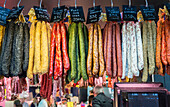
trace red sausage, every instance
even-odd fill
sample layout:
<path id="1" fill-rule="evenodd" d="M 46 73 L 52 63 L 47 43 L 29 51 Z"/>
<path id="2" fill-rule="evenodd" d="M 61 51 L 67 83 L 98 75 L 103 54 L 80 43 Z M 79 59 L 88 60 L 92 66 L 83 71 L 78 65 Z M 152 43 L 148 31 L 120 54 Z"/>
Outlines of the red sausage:
<path id="1" fill-rule="evenodd" d="M 54 56 L 55 42 L 55 37 L 56 27 L 56 23 L 54 23 L 52 30 L 51 38 L 51 42 L 50 55 L 50 66 L 49 73 L 49 77 L 52 77 L 53 73 L 53 68 Z"/>
<path id="2" fill-rule="evenodd" d="M 67 50 L 67 46 L 66 33 L 66 29 L 64 23 L 61 23 L 61 30 L 62 44 L 62 51 L 63 57 L 64 71 L 65 76 L 66 75 L 68 70 L 70 69 L 70 63 Z"/>

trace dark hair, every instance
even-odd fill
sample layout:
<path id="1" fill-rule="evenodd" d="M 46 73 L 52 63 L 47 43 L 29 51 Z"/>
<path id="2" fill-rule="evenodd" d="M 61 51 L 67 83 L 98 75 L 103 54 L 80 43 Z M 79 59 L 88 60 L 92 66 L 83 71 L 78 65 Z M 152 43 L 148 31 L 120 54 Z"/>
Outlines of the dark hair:
<path id="1" fill-rule="evenodd" d="M 91 103 L 94 97 L 94 95 L 90 95 L 89 98 L 89 105 Z"/>
<path id="2" fill-rule="evenodd" d="M 20 100 L 15 100 L 14 103 L 16 106 L 17 107 L 22 107 L 22 103 L 21 105 Z"/>

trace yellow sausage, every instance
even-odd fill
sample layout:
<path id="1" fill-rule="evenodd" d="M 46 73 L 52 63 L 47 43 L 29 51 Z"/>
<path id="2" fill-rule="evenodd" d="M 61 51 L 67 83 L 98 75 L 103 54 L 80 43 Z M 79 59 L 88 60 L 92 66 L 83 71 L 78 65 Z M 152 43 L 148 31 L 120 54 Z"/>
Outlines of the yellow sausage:
<path id="1" fill-rule="evenodd" d="M 34 78 L 33 77 L 33 67 L 34 53 L 35 39 L 35 23 L 34 21 L 31 25 L 30 30 L 30 34 L 29 47 L 29 63 L 27 73 L 27 77 L 30 79 Z"/>
<path id="2" fill-rule="evenodd" d="M 33 72 L 34 74 L 41 73 L 41 65 L 40 52 L 41 51 L 40 47 L 41 45 L 40 44 L 41 30 L 41 21 L 38 21 L 36 26 L 35 37 L 35 50 L 34 63 L 34 67 Z"/>
<path id="3" fill-rule="evenodd" d="M 41 73 L 43 74 L 48 72 L 48 65 L 49 61 L 48 54 L 48 44 L 47 31 L 47 27 L 45 21 L 42 22 L 41 35 Z"/>

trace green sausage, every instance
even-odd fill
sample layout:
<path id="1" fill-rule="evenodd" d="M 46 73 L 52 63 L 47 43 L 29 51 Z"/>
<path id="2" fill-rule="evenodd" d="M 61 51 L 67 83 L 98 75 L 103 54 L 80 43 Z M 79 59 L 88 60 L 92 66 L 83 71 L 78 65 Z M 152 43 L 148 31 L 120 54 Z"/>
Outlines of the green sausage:
<path id="1" fill-rule="evenodd" d="M 71 78 L 73 81 L 76 77 L 76 38 L 77 28 L 77 24 L 75 23 L 72 24 L 70 35 L 71 33 L 71 47 L 70 45 L 71 49 L 71 55 L 70 53 L 71 61 Z"/>
<path id="2" fill-rule="evenodd" d="M 86 65 L 85 52 L 84 38 L 83 29 L 82 28 L 82 24 L 80 21 L 78 24 L 78 30 L 79 38 L 80 52 L 80 58 L 81 72 L 81 76 L 84 78 L 82 79 L 86 81 L 88 79 L 86 69 Z"/>
<path id="3" fill-rule="evenodd" d="M 76 77 L 74 81 L 74 83 L 77 83 L 80 79 L 81 72 L 81 68 L 80 65 L 81 67 L 80 63 L 79 52 L 79 37 L 77 32 L 76 43 L 76 71 L 77 69 L 76 73 Z"/>

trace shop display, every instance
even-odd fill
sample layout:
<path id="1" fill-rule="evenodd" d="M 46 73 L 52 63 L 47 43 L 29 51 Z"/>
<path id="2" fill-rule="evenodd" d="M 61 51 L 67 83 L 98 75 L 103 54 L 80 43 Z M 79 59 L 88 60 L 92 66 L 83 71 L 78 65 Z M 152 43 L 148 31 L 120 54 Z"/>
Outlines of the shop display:
<path id="1" fill-rule="evenodd" d="M 48 23 L 49 15 L 45 8 L 37 7 L 32 8 L 29 13 L 29 17 L 23 17 L 22 13 L 13 19 L 8 20 L 4 26 L 0 25 L 0 88 L 3 92 L 1 94 L 0 99 L 13 100 L 12 96 L 18 96 L 28 90 L 27 85 L 35 87 L 39 90 L 36 94 L 40 94 L 41 97 L 49 102 L 53 99 L 57 101 L 57 97 L 62 98 L 66 96 L 66 95 L 70 97 L 71 87 L 82 88 L 90 86 L 91 87 L 99 85 L 114 89 L 114 82 L 146 82 L 154 80 L 149 78 L 155 74 L 163 75 L 164 77 L 166 72 L 170 76 L 170 36 L 170 22 L 168 10 L 164 6 L 164 9 L 160 9 L 158 14 L 159 18 L 157 22 L 154 9 L 151 13 L 155 16 L 153 20 L 147 20 L 151 17 L 147 16 L 143 17 L 147 13 L 141 13 L 144 11 L 149 12 L 144 9 L 143 11 L 138 13 L 136 18 L 136 7 L 124 7 L 125 15 L 123 21 L 110 21 L 106 19 L 106 15 L 103 13 L 101 14 L 102 9 L 98 6 L 94 6 L 89 12 L 87 22 L 85 25 L 85 20 L 75 21 L 75 20 L 79 20 L 83 17 L 74 16 L 74 14 L 79 16 L 80 12 L 74 6 L 74 13 L 72 17 L 65 7 L 65 6 L 53 12 L 53 18 L 55 18 Z M 110 12 L 114 10 L 114 8 L 108 6 L 109 10 L 109 14 L 119 18 L 119 12 L 120 14 L 119 8 L 115 8 L 118 14 Z M 101 24 L 102 20 L 105 25 L 102 29 Z M 27 84 L 28 77 L 31 85 Z M 133 18 L 127 17 L 131 14 Z M 74 17 L 74 23 L 71 18 Z M 81 15 L 85 16 L 82 11 Z M 36 17 L 40 14 L 39 18 Z M 131 8 L 134 10 L 129 10 Z"/>

